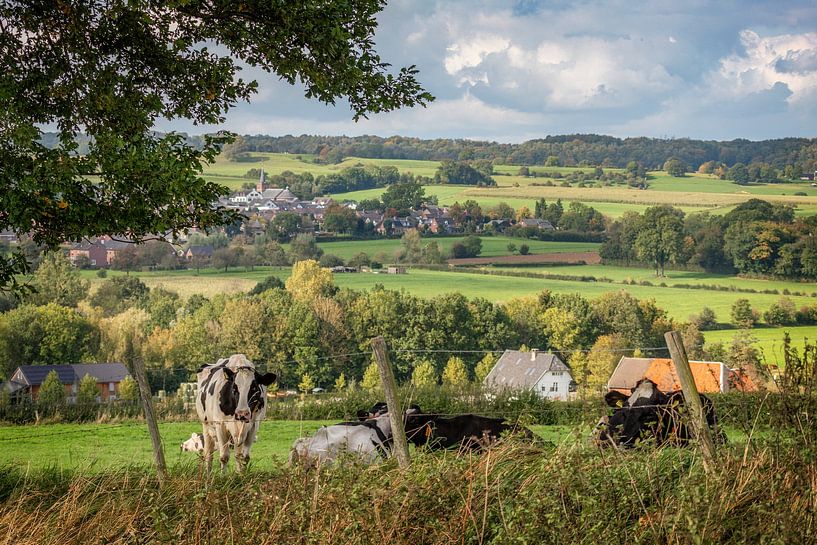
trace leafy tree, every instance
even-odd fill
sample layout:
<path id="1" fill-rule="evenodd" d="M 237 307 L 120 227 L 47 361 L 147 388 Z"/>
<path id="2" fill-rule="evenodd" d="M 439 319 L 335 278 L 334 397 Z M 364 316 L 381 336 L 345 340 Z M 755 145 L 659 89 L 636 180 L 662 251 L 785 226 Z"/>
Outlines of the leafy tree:
<path id="1" fill-rule="evenodd" d="M 89 283 L 81 279 L 78 271 L 61 252 L 50 252 L 45 255 L 35 273 L 32 285 L 36 292 L 30 297 L 32 303 L 42 305 L 52 302 L 67 307 L 75 307 L 79 301 L 86 297 L 89 289 Z"/>
<path id="2" fill-rule="evenodd" d="M 323 249 L 317 245 L 314 235 L 301 233 L 297 235 L 294 240 L 290 243 L 290 247 L 288 252 L 290 259 L 293 263 L 305 260 L 318 260 L 324 254 Z"/>
<path id="3" fill-rule="evenodd" d="M 347 263 L 351 267 L 357 267 L 370 266 L 371 260 L 369 256 L 364 252 L 359 252 L 350 258 Z"/>
<path id="4" fill-rule="evenodd" d="M 347 207 L 335 204 L 333 204 L 326 209 L 324 213 L 324 217 L 322 226 L 325 231 L 340 233 L 350 233 L 355 230 L 357 223 L 357 218 L 354 211 Z"/>
<path id="5" fill-rule="evenodd" d="M 365 370 L 361 383 L 361 387 L 367 390 L 376 390 L 380 388 L 380 378 L 378 368 L 376 363 L 372 362 Z"/>
<path id="6" fill-rule="evenodd" d="M 347 384 L 346 380 L 345 373 L 341 372 L 339 376 L 336 379 L 334 383 L 334 389 L 337 391 L 341 391 L 346 388 Z"/>
<path id="7" fill-rule="evenodd" d="M 410 229 L 405 232 L 401 238 L 401 247 L 396 251 L 395 258 L 398 262 L 413 263 L 420 263 L 422 260 L 421 234 L 415 229 Z"/>
<path id="8" fill-rule="evenodd" d="M 285 287 L 296 299 L 309 300 L 313 300 L 320 296 L 332 296 L 336 290 L 333 277 L 332 272 L 327 269 L 321 267 L 318 262 L 311 260 L 297 261 L 293 266 L 291 276 L 285 281 Z"/>
<path id="9" fill-rule="evenodd" d="M 741 185 L 746 185 L 749 181 L 749 173 L 747 167 L 742 163 L 736 163 L 726 172 L 726 179 L 732 180 Z"/>
<path id="10" fill-rule="evenodd" d="M 320 266 L 326 268 L 330 268 L 344 265 L 344 260 L 338 256 L 331 254 L 323 254 L 320 258 L 319 262 Z"/>
<path id="11" fill-rule="evenodd" d="M 393 209 L 397 216 L 402 216 L 407 215 L 409 210 L 419 208 L 423 202 L 425 195 L 424 189 L 417 181 L 410 181 L 391 184 L 381 196 L 381 201 L 386 209 Z"/>
<path id="12" fill-rule="evenodd" d="M 52 369 L 46 376 L 40 387 L 37 401 L 41 404 L 52 406 L 63 405 L 66 400 L 66 394 L 65 387 L 60 380 L 56 371 Z"/>
<path id="13" fill-rule="evenodd" d="M 571 311 L 556 307 L 552 307 L 545 310 L 542 320 L 544 324 L 544 328 L 545 334 L 549 341 L 550 346 L 558 350 L 570 350 L 579 347 L 580 325 L 576 317 Z"/>
<path id="14" fill-rule="evenodd" d="M 459 386 L 467 384 L 469 382 L 467 369 L 464 362 L 461 357 L 453 356 L 448 361 L 442 375 L 442 381 L 443 385 L 454 386 Z"/>
<path id="15" fill-rule="evenodd" d="M 475 382 L 479 384 L 483 383 L 485 379 L 496 364 L 497 360 L 496 356 L 492 353 L 487 353 L 478 363 L 475 368 Z"/>
<path id="16" fill-rule="evenodd" d="M 681 328 L 682 341 L 689 359 L 698 360 L 702 359 L 705 355 L 704 346 L 705 339 L 703 334 L 694 323 L 683 325 Z"/>
<path id="17" fill-rule="evenodd" d="M 282 246 L 277 241 L 270 241 L 265 244 L 261 253 L 261 262 L 267 265 L 276 266 L 282 266 L 289 265 L 289 260 Z"/>
<path id="18" fill-rule="evenodd" d="M 356 120 L 366 115 L 429 102 L 434 99 L 419 86 L 413 65 L 391 75 L 374 48 L 375 17 L 385 3 L 372 0 L 351 3 L 334 0 L 318 4 L 308 1 L 243 4 L 240 10 L 196 1 L 158 6 L 120 2 L 79 4 L 69 9 L 54 4 L 39 6 L 15 3 L 0 4 L 4 44 L 0 67 L 5 87 L 0 102 L 6 124 L 1 162 L 12 188 L 0 194 L 0 228 L 32 233 L 34 240 L 53 249 L 65 241 L 105 234 L 129 236 L 137 241 L 156 233 L 179 233 L 192 226 L 204 228 L 234 221 L 238 214 L 212 204 L 226 189 L 200 177 L 202 163 L 212 162 L 227 138 L 221 135 L 200 138 L 200 149 L 186 143 L 182 134 L 159 134 L 153 131 L 157 118 L 186 118 L 197 124 L 219 124 L 236 101 L 247 100 L 257 90 L 257 83 L 236 77 L 240 65 L 250 65 L 276 74 L 289 83 L 301 82 L 307 96 L 333 105 L 338 98 L 346 98 Z M 0 286 L 14 285 L 18 274 L 29 268 L 21 251 L 8 258 L 0 256 Z M 57 126 L 59 133 L 51 150 L 41 143 L 41 125 Z M 84 153 L 77 153 L 80 128 L 89 136 Z"/>
<path id="19" fill-rule="evenodd" d="M 213 251 L 212 262 L 213 267 L 218 269 L 223 268 L 226 273 L 228 268 L 236 266 L 239 264 L 240 258 L 243 252 L 241 248 L 235 247 L 230 247 L 226 248 L 220 248 Z"/>
<path id="20" fill-rule="evenodd" d="M 473 235 L 469 235 L 460 242 L 454 243 L 451 248 L 451 254 L 452 258 L 469 258 L 478 256 L 481 252 L 482 244 L 481 238 Z"/>
<path id="21" fill-rule="evenodd" d="M 175 292 L 167 290 L 159 286 L 150 291 L 146 300 L 142 303 L 142 307 L 149 313 L 150 317 L 149 327 L 160 327 L 167 328 L 176 318 L 178 309 L 182 306 L 180 300 L 179 295 Z"/>
<path id="22" fill-rule="evenodd" d="M 421 259 L 423 263 L 432 264 L 440 264 L 445 263 L 445 259 L 443 256 L 437 241 L 432 241 L 423 246 Z"/>
<path id="23" fill-rule="evenodd" d="M 516 216 L 515 210 L 511 206 L 504 202 L 501 202 L 496 205 L 488 210 L 488 216 L 492 219 L 505 219 L 510 220 L 514 219 Z"/>
<path id="24" fill-rule="evenodd" d="M 530 245 L 524 243 L 520 245 L 519 250 L 520 255 L 528 255 L 530 251 L 529 246 Z"/>
<path id="25" fill-rule="evenodd" d="M 127 376 L 119 383 L 118 398 L 125 401 L 136 401 L 139 395 L 138 390 L 138 386 L 135 380 L 131 376 Z"/>
<path id="26" fill-rule="evenodd" d="M 664 268 L 667 263 L 676 262 L 681 252 L 683 244 L 683 212 L 670 206 L 663 205 L 649 208 L 645 212 L 642 227 L 635 240 L 635 246 L 639 256 L 643 260 L 651 262 L 655 266 L 656 276 L 664 276 Z"/>
<path id="27" fill-rule="evenodd" d="M 298 233 L 302 225 L 302 220 L 301 216 L 292 212 L 282 212 L 275 215 L 273 219 L 267 225 L 265 231 L 265 235 L 268 240 L 273 240 L 279 242 L 287 242 Z"/>
<path id="28" fill-rule="evenodd" d="M 285 285 L 283 281 L 279 278 L 275 276 L 267 276 L 265 279 L 255 285 L 249 293 L 251 295 L 259 295 L 264 292 L 271 289 L 284 289 Z"/>
<path id="29" fill-rule="evenodd" d="M 732 322 L 742 328 L 751 328 L 757 321 L 757 312 L 752 308 L 748 299 L 742 298 L 738 298 L 733 304 L 731 308 L 731 314 Z"/>
<path id="30" fill-rule="evenodd" d="M 438 383 L 438 375 L 432 362 L 428 360 L 423 360 L 413 369 L 411 380 L 411 384 L 416 387 L 421 387 L 436 386 Z"/>
<path id="31" fill-rule="evenodd" d="M 89 404 L 97 402 L 97 398 L 99 397 L 99 390 L 97 386 L 98 379 L 87 373 L 80 381 L 77 397 L 77 403 L 82 404 Z"/>
<path id="32" fill-rule="evenodd" d="M 797 323 L 797 311 L 794 301 L 788 297 L 781 297 L 776 303 L 772 304 L 769 308 L 763 315 L 764 320 L 769 326 L 792 325 Z"/>
<path id="33" fill-rule="evenodd" d="M 516 244 L 512 243 L 508 243 L 506 247 L 509 253 L 514 254 L 517 250 L 517 248 Z"/>
<path id="34" fill-rule="evenodd" d="M 681 161 L 676 158 L 670 158 L 664 163 L 663 168 L 670 176 L 677 177 L 683 177 L 688 170 L 686 165 Z"/>
<path id="35" fill-rule="evenodd" d="M 583 382 L 587 386 L 595 391 L 602 391 L 606 385 L 621 357 L 627 355 L 626 350 L 630 348 L 629 343 L 621 336 L 617 334 L 603 335 L 598 338 L 587 355 L 585 367 L 587 375 Z"/>
<path id="36" fill-rule="evenodd" d="M 0 315 L 0 375 L 7 378 L 15 367 L 22 365 L 39 365 L 57 363 L 74 363 L 86 361 L 97 351 L 99 344 L 99 330 L 86 318 L 74 310 L 53 303 L 43 306 L 24 305 Z"/>
<path id="37" fill-rule="evenodd" d="M 314 379 L 307 373 L 301 376 L 301 379 L 298 385 L 299 390 L 304 393 L 310 393 L 316 386 Z"/>
<path id="38" fill-rule="evenodd" d="M 698 315 L 690 317 L 690 323 L 694 324 L 700 331 L 705 331 L 717 329 L 718 324 L 715 312 L 710 307 L 703 307 Z"/>
<path id="39" fill-rule="evenodd" d="M 128 307 L 142 304 L 147 298 L 150 290 L 142 281 L 135 277 L 127 276 L 116 276 L 102 282 L 96 292 L 89 297 L 89 302 L 92 306 L 101 308 L 105 316 L 111 316 L 120 312 Z"/>
<path id="40" fill-rule="evenodd" d="M 456 184 L 486 186 L 495 186 L 496 182 L 491 178 L 492 168 L 490 165 L 488 171 L 481 171 L 465 161 L 442 161 L 436 172 L 434 177 L 435 183 L 448 184 Z"/>

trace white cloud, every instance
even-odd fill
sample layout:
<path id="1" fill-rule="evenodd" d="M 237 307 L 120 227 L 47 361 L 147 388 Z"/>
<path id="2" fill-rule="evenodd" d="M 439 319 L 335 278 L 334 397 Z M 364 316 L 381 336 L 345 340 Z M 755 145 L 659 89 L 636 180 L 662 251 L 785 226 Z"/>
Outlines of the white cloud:
<path id="1" fill-rule="evenodd" d="M 481 36 L 458 43 L 454 43 L 447 48 L 448 54 L 445 59 L 444 65 L 447 72 L 453 76 L 465 69 L 479 66 L 488 55 L 505 51 L 508 47 L 510 43 L 508 39 L 497 36 Z"/>
<path id="2" fill-rule="evenodd" d="M 779 82 L 785 85 L 792 92 L 787 101 L 794 103 L 810 97 L 817 88 L 817 33 L 790 34 L 762 37 L 752 30 L 745 30 L 740 33 L 740 40 L 745 52 L 733 54 L 721 59 L 719 69 L 710 76 L 709 81 L 713 91 L 726 98 L 733 97 L 741 97 L 771 89 Z"/>

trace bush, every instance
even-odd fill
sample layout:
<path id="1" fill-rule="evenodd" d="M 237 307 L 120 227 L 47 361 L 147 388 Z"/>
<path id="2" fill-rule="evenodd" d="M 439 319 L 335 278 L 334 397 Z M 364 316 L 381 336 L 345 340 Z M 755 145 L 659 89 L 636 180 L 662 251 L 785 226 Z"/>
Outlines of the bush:
<path id="1" fill-rule="evenodd" d="M 797 323 L 797 314 L 794 302 L 789 297 L 782 297 L 767 310 L 763 315 L 765 321 L 769 326 L 790 325 Z"/>
<path id="2" fill-rule="evenodd" d="M 259 282 L 250 290 L 249 295 L 258 295 L 268 290 L 278 288 L 283 290 L 285 286 L 283 281 L 279 278 L 275 276 L 269 276 L 260 282 Z"/>
<path id="3" fill-rule="evenodd" d="M 343 259 L 338 256 L 331 254 L 325 254 L 320 257 L 319 262 L 320 266 L 329 268 L 344 265 Z"/>
<path id="4" fill-rule="evenodd" d="M 519 254 L 522 255 L 528 255 L 530 251 L 530 247 L 526 244 L 521 244 L 519 248 Z"/>

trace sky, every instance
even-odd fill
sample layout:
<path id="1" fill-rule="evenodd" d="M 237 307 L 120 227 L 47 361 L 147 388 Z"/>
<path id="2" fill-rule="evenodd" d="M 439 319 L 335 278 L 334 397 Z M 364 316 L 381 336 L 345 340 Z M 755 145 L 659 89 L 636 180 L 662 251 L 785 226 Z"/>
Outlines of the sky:
<path id="1" fill-rule="evenodd" d="M 422 85 L 437 98 L 426 108 L 418 107 L 375 115 L 355 123 L 347 104 L 340 100 L 334 108 L 303 97 L 303 89 L 257 70 L 245 69 L 241 77 L 257 79 L 260 89 L 249 104 L 243 102 L 230 111 L 223 126 L 194 126 L 183 120 L 162 123 L 158 129 L 201 133 L 221 128 L 243 134 L 398 135 L 425 138 L 463 138 L 515 143 L 556 134 L 594 133 L 623 137 L 687 138 L 725 140 L 740 138 L 755 140 L 793 136 L 817 137 L 817 1 L 710 1 L 559 1 L 391 0 L 378 18 L 377 49 L 383 59 L 396 67 L 416 65 Z"/>

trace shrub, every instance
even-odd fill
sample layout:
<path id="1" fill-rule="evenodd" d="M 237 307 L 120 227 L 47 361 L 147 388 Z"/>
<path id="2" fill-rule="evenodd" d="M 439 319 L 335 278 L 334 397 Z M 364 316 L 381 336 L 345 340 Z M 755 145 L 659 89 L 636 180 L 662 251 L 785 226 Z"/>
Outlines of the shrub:
<path id="1" fill-rule="evenodd" d="M 519 248 L 519 251 L 520 255 L 528 255 L 530 251 L 529 245 L 525 244 L 521 244 Z"/>

